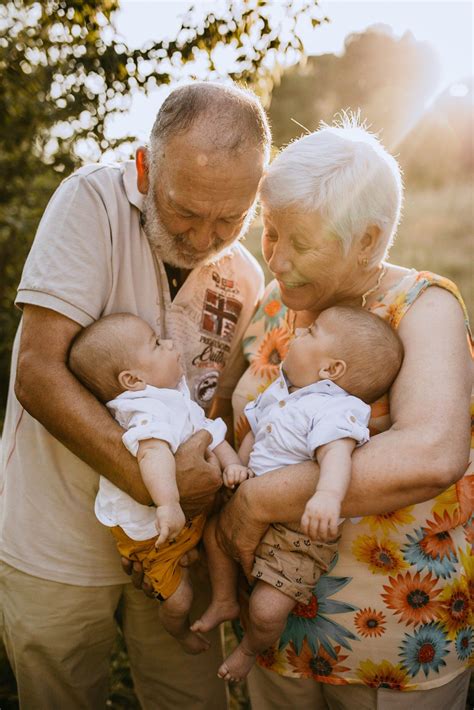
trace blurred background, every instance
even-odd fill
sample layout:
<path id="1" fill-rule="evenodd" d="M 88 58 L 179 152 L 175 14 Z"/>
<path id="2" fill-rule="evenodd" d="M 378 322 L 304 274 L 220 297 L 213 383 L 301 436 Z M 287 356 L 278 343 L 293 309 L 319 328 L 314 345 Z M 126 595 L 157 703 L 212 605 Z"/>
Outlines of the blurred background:
<path id="1" fill-rule="evenodd" d="M 306 0 L 199 0 L 195 1 L 129 0 L 4 0 L 0 6 L 0 408 L 0 424 L 3 419 L 12 342 L 20 314 L 12 305 L 23 264 L 45 206 L 58 183 L 82 163 L 130 159 L 137 146 L 146 142 L 158 108 L 173 86 L 194 79 L 233 79 L 249 85 L 259 94 L 271 119 L 276 150 L 308 130 L 316 130 L 321 120 L 328 122 L 341 110 L 357 110 L 402 164 L 406 190 L 403 219 L 390 257 L 398 263 L 447 275 L 459 285 L 471 315 L 474 307 L 472 262 L 473 246 L 473 7 L 471 2 L 382 0 L 369 2 L 329 0 L 311 3 Z M 114 659 L 110 707 L 137 707 L 128 673 L 125 651 L 119 640 Z M 0 677 L 0 707 L 16 707 L 14 685 L 5 662 Z M 245 243 L 260 261 L 258 215 Z M 237 707 L 245 706 L 245 691 L 237 689 L 232 698 Z"/>

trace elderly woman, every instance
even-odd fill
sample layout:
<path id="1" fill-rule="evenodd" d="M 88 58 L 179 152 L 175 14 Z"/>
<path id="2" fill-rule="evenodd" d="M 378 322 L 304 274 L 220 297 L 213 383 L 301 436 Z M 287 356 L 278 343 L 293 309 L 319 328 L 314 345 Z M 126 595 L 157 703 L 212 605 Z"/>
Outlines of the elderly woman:
<path id="1" fill-rule="evenodd" d="M 468 662 L 474 655 L 472 531 L 474 476 L 466 474 L 469 448 L 469 399 L 471 388 L 471 364 L 466 335 L 469 331 L 465 308 L 456 286 L 445 278 L 385 262 L 399 220 L 402 192 L 399 166 L 375 138 L 354 121 L 344 120 L 341 125 L 324 128 L 289 145 L 273 162 L 262 185 L 264 257 L 275 278 L 269 287 L 243 342 L 249 366 L 238 385 L 233 398 L 239 438 L 245 434 L 247 424 L 241 414 L 244 405 L 272 382 L 296 328 L 308 326 L 323 309 L 339 304 L 359 304 L 386 320 L 398 331 L 405 348 L 404 364 L 389 394 L 372 405 L 371 441 L 354 452 L 352 482 L 342 510 L 346 517 L 337 562 L 317 583 L 310 605 L 296 607 L 278 644 L 264 655 L 248 678 L 253 707 L 257 710 L 340 708 L 441 708 L 463 710 L 469 681 Z M 313 461 L 255 477 L 243 483 L 221 516 L 220 542 L 250 572 L 255 548 L 270 522 L 289 523 L 300 520 L 306 501 L 314 492 L 318 471 Z"/>

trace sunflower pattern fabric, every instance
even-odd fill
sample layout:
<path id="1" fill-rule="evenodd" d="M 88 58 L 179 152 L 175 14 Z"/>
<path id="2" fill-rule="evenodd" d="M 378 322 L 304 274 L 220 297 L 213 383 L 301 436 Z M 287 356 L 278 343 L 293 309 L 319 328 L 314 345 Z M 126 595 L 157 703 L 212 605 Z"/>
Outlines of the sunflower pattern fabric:
<path id="1" fill-rule="evenodd" d="M 309 604 L 296 606 L 278 643 L 259 658 L 260 664 L 285 676 L 304 678 L 335 684 L 358 684 L 402 690 L 425 690 L 443 685 L 474 664 L 474 469 L 472 465 L 460 481 L 432 500 L 383 515 L 369 516 L 345 523 L 337 556 L 327 574 L 323 574 L 316 584 Z M 271 282 L 244 338 L 244 350 L 249 366 L 238 384 L 233 397 L 237 442 L 242 440 L 249 426 L 242 414 L 243 407 L 267 387 L 278 374 L 279 365 L 286 353 L 291 336 L 277 283 Z M 457 298 L 464 312 L 468 339 L 472 343 L 466 310 L 457 287 L 449 280 L 431 273 L 412 270 L 370 309 L 396 327 L 418 296 L 432 285 L 446 289 Z M 371 437 L 387 430 L 391 425 L 388 397 L 384 397 L 373 404 L 370 426 Z M 241 621 L 245 627 L 245 611 Z"/>

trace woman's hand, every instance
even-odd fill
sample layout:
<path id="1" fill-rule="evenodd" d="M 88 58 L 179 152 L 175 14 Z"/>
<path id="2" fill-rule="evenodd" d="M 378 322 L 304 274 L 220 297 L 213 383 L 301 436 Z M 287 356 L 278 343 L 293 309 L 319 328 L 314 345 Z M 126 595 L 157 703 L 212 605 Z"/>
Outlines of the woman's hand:
<path id="1" fill-rule="evenodd" d="M 193 517 L 203 512 L 209 511 L 212 507 L 215 495 L 222 484 L 222 475 L 216 456 L 207 450 L 212 439 L 208 431 L 200 430 L 179 447 L 175 455 L 176 471 L 176 478 L 180 496 L 180 503 L 186 516 Z"/>
<path id="2" fill-rule="evenodd" d="M 246 576 L 250 580 L 254 561 L 255 551 L 267 529 L 268 524 L 257 520 L 252 513 L 250 502 L 252 495 L 251 485 L 257 479 L 251 479 L 242 483 L 239 488 L 222 510 L 219 516 L 216 531 L 216 535 L 219 545 L 227 554 L 240 563 Z"/>

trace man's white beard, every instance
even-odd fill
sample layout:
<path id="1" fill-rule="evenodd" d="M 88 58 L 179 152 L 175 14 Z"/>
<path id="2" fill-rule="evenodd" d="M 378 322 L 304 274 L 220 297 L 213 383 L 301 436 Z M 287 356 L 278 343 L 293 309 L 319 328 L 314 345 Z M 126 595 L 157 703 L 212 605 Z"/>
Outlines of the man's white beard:
<path id="1" fill-rule="evenodd" d="M 142 213 L 143 227 L 151 246 L 158 254 L 163 261 L 175 267 L 187 269 L 192 269 L 197 266 L 212 262 L 217 254 L 232 245 L 236 240 L 242 236 L 250 220 L 246 219 L 242 230 L 238 237 L 232 243 L 223 244 L 220 239 L 215 238 L 209 248 L 203 252 L 198 252 L 188 242 L 185 234 L 172 234 L 165 228 L 160 217 L 152 191 L 150 189 L 144 199 Z"/>

